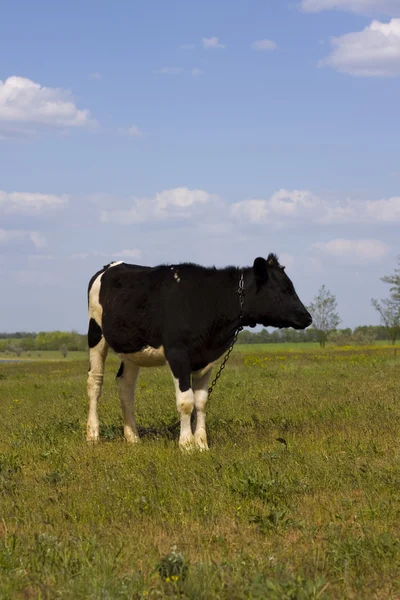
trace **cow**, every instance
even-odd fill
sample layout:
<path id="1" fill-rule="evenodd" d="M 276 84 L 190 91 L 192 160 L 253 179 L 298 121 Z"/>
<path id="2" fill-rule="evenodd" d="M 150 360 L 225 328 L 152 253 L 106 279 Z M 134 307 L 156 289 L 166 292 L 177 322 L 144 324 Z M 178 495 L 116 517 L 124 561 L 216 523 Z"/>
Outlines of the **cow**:
<path id="1" fill-rule="evenodd" d="M 127 264 L 121 261 L 108 264 L 91 278 L 88 289 L 89 320 L 88 339 L 90 365 L 88 375 L 89 412 L 87 426 L 87 441 L 94 442 L 99 439 L 98 401 L 101 395 L 105 362 L 109 347 L 121 356 L 121 364 L 116 376 L 123 419 L 124 435 L 127 442 L 136 443 L 139 439 L 134 413 L 134 389 L 140 367 L 169 365 L 175 385 L 177 410 L 180 416 L 180 447 L 188 449 L 196 447 L 202 450 L 208 449 L 205 419 L 208 389 L 212 366 L 224 355 L 232 343 L 239 327 L 260 325 L 284 328 L 306 329 L 312 322 L 311 316 L 296 294 L 293 284 L 275 254 L 269 254 L 268 258 L 257 257 L 251 267 L 208 268 L 191 263 L 187 263 L 150 267 Z M 192 411 L 197 416 L 192 421 Z"/>

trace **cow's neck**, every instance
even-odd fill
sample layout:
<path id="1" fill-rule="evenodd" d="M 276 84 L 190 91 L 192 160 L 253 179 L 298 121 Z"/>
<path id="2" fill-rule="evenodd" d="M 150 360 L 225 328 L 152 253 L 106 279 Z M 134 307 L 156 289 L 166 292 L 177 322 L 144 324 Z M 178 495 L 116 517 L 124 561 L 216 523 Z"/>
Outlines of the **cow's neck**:
<path id="1" fill-rule="evenodd" d="M 218 294 L 215 299 L 217 308 L 212 326 L 220 332 L 222 338 L 227 339 L 233 337 L 237 329 L 241 326 L 255 325 L 255 323 L 246 309 L 247 300 L 246 296 L 249 292 L 249 288 L 251 281 L 251 268 L 243 269 L 238 268 L 229 271 L 225 271 L 226 278 L 224 292 L 223 294 Z M 244 305 L 242 314 L 241 307 L 239 289 L 240 278 L 242 273 L 244 278 L 244 287 L 243 291 Z"/>

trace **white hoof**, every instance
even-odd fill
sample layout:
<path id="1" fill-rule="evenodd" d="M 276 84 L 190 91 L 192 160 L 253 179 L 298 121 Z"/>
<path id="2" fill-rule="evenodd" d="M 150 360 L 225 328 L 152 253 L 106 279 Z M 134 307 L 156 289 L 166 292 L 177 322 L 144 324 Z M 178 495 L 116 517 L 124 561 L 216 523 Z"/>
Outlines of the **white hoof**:
<path id="1" fill-rule="evenodd" d="M 204 451 L 209 450 L 206 433 L 204 430 L 200 430 L 194 434 L 194 439 L 196 446 L 199 450 Z"/>
<path id="2" fill-rule="evenodd" d="M 181 437 L 179 441 L 179 445 L 180 449 L 186 451 L 190 451 L 194 449 L 195 447 L 195 442 L 194 437 L 193 435 L 185 437 Z"/>

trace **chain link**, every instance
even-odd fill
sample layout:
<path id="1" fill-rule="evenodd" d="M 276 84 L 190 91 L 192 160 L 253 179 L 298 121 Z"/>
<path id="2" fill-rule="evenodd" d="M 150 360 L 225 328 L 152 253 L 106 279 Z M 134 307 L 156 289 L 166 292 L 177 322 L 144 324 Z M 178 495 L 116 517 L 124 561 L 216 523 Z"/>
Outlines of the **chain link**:
<path id="1" fill-rule="evenodd" d="M 213 381 L 208 389 L 209 398 L 222 373 L 233 349 L 236 342 L 239 334 L 243 329 L 242 320 L 243 322 L 244 300 L 244 275 L 242 270 L 239 282 L 239 286 L 237 292 L 239 294 L 240 310 L 240 317 L 239 326 L 236 328 L 233 340 Z"/>

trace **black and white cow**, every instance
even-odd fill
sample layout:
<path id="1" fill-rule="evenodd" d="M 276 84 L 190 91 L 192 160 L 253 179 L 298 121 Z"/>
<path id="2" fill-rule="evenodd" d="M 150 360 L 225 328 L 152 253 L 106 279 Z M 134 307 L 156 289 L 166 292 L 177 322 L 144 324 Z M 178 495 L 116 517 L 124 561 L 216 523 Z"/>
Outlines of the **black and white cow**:
<path id="1" fill-rule="evenodd" d="M 252 267 L 243 268 L 229 267 L 224 269 L 206 268 L 193 264 L 162 265 L 153 268 L 116 262 L 106 266 L 92 277 L 88 288 L 89 319 L 88 340 L 90 360 L 88 379 L 89 412 L 87 428 L 87 441 L 95 441 L 99 439 L 98 401 L 101 394 L 105 361 L 109 347 L 119 354 L 122 361 L 117 377 L 126 441 L 133 443 L 139 440 L 134 414 L 134 388 L 140 367 L 148 367 L 169 364 L 175 383 L 177 409 L 180 415 L 181 426 L 179 443 L 181 447 L 197 446 L 201 449 L 207 449 L 205 415 L 211 367 L 227 351 L 240 324 L 240 306 L 238 288 L 242 274 L 244 285 L 244 301 L 242 324 L 248 327 L 258 325 L 304 329 L 312 323 L 311 317 L 295 292 L 294 286 L 275 256 L 271 254 L 266 258 L 256 258 Z M 191 427 L 191 412 L 196 410 L 195 431 Z"/>

